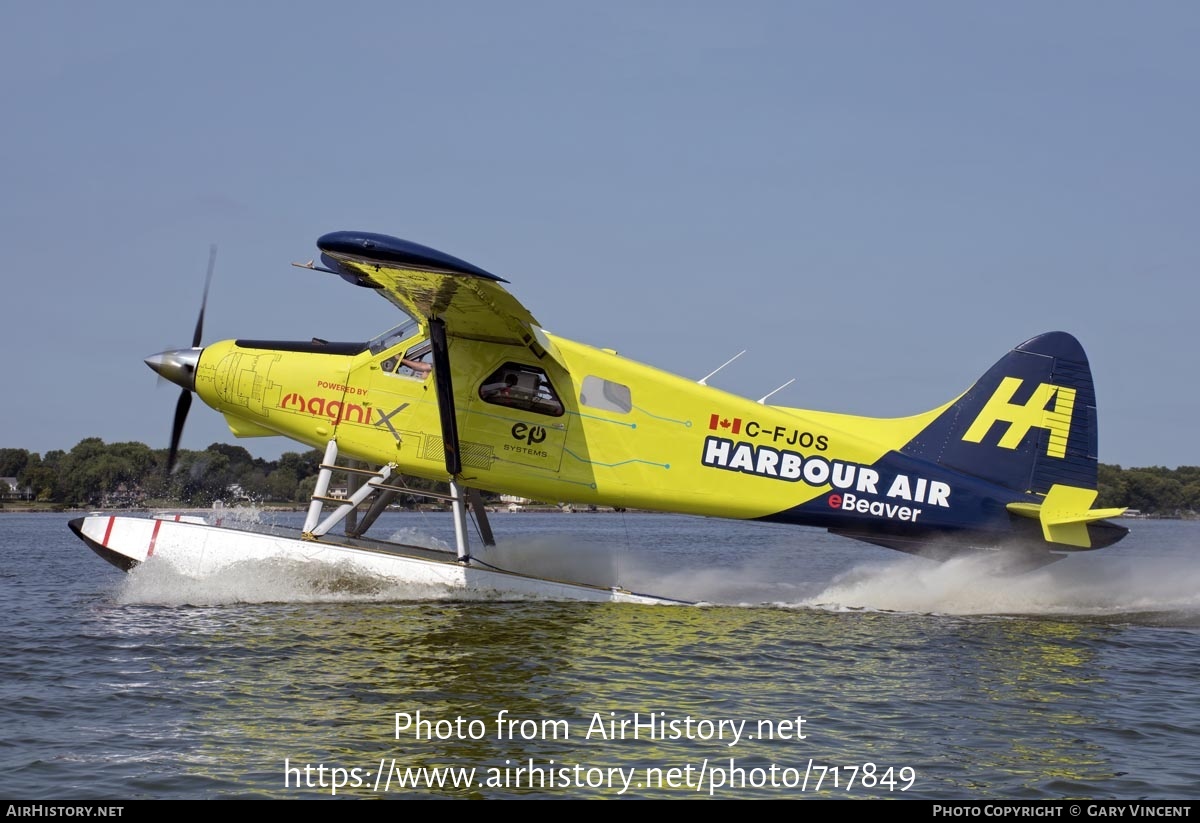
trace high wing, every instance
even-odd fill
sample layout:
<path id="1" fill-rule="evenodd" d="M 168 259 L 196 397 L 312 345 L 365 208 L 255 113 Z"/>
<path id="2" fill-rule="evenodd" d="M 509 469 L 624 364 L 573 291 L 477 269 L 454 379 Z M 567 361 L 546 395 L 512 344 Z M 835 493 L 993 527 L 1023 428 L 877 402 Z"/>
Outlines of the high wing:
<path id="1" fill-rule="evenodd" d="M 540 359 L 548 353 L 560 360 L 551 341 L 544 334 L 533 315 L 501 285 L 507 281 L 471 264 L 431 248 L 383 234 L 342 231 L 323 235 L 317 242 L 322 261 L 330 270 L 357 285 L 375 289 L 405 313 L 425 321 L 440 319 L 445 325 L 447 336 L 528 347 Z"/>

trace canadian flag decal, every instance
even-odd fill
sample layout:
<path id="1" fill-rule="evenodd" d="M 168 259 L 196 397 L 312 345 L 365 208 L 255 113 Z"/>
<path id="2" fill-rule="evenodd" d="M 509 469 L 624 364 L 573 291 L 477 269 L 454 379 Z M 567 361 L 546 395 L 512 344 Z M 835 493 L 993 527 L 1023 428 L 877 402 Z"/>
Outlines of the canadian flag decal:
<path id="1" fill-rule="evenodd" d="M 712 430 L 724 429 L 729 430 L 731 434 L 736 434 L 740 433 L 742 422 L 741 418 L 724 418 L 718 414 L 712 414 L 710 417 L 709 429 Z"/>

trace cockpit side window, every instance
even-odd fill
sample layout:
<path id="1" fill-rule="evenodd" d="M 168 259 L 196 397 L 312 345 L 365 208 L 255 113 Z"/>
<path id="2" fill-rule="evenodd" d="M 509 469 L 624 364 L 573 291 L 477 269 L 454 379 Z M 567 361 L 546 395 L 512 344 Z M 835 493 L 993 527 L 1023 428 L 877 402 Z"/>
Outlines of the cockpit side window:
<path id="1" fill-rule="evenodd" d="M 432 349 L 430 341 L 424 340 L 408 348 L 402 353 L 396 353 L 381 362 L 380 367 L 387 373 L 399 376 L 423 379 L 431 373 L 432 367 Z"/>
<path id="2" fill-rule="evenodd" d="M 479 390 L 479 397 L 485 402 L 556 417 L 564 413 L 563 405 L 544 371 L 539 368 L 508 361 L 484 380 Z"/>

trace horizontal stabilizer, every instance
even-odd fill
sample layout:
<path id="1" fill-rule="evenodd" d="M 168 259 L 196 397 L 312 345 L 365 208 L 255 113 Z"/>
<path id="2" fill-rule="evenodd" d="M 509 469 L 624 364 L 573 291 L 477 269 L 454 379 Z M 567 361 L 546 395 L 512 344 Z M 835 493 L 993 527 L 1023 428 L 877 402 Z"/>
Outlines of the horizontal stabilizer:
<path id="1" fill-rule="evenodd" d="M 1119 516 L 1125 512 L 1126 508 L 1090 509 L 1098 494 L 1096 490 L 1060 484 L 1054 484 L 1040 504 L 1015 502 L 1007 504 L 1007 509 L 1014 514 L 1039 520 L 1041 524 L 1044 538 L 1049 542 L 1087 548 L 1093 548 L 1093 541 L 1088 529 L 1088 524 L 1108 518 Z"/>

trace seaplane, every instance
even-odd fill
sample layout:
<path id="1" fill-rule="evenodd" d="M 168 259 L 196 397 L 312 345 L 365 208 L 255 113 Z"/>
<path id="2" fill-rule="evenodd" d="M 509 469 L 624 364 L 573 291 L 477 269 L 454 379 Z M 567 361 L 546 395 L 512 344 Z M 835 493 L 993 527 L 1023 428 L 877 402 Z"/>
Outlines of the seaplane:
<path id="1" fill-rule="evenodd" d="M 401 313 L 399 325 L 363 342 L 228 340 L 201 345 L 204 301 L 190 347 L 160 352 L 145 361 L 156 373 L 181 386 L 166 464 L 173 467 L 193 394 L 222 416 L 236 437 L 282 436 L 324 452 L 304 524 L 293 533 L 264 533 L 195 516 L 92 515 L 70 521 L 71 529 L 102 558 L 127 571 L 155 556 L 199 577 L 247 560 L 277 558 L 350 565 L 363 572 L 421 586 L 448 596 L 667 604 L 681 602 L 668 596 L 543 577 L 497 566 L 487 555 L 495 541 L 481 492 L 505 493 L 535 500 L 801 525 L 884 548 L 941 559 L 965 552 L 1004 552 L 1037 566 L 1114 544 L 1129 531 L 1112 520 L 1125 510 L 1098 507 L 1096 401 L 1090 366 L 1080 342 L 1064 331 L 1044 333 L 1015 346 L 963 393 L 924 413 L 898 418 L 875 418 L 788 407 L 733 394 L 693 379 L 550 333 L 507 288 L 508 280 L 436 249 L 377 232 L 337 231 L 318 238 L 319 260 L 293 265 L 334 276 L 389 300 Z M 405 476 L 439 481 L 454 518 L 455 547 L 434 549 L 367 537 L 367 531 L 407 487 Z M 347 498 L 329 496 L 330 481 L 336 473 L 358 479 Z M 471 516 L 481 545 L 472 545 Z"/>

